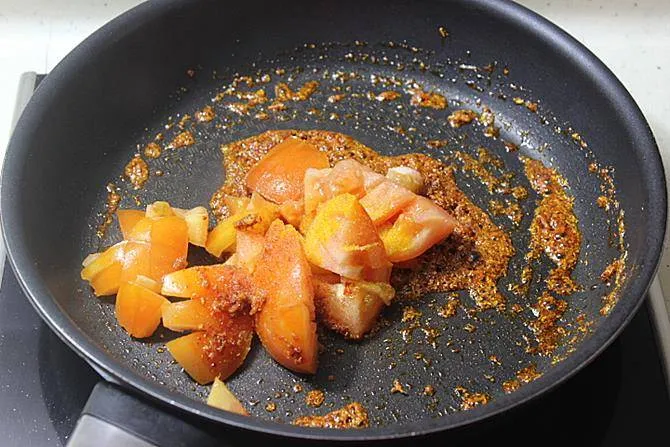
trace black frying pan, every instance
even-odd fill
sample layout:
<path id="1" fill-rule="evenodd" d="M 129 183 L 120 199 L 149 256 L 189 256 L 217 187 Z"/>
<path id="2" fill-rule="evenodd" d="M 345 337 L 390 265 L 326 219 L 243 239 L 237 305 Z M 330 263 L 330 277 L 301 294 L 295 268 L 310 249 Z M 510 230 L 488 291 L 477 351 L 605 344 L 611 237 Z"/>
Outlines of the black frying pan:
<path id="1" fill-rule="evenodd" d="M 7 151 L 2 180 L 2 227 L 12 266 L 37 311 L 68 344 L 113 381 L 206 421 L 298 438 L 341 440 L 366 440 L 405 437 L 459 427 L 493 416 L 538 396 L 568 378 L 602 351 L 632 317 L 655 272 L 665 231 L 666 191 L 659 153 L 643 116 L 623 86 L 589 51 L 547 21 L 509 1 L 464 1 L 270 2 L 167 1 L 144 4 L 108 24 L 78 47 L 45 79 L 22 115 Z M 95 234 L 106 197 L 105 184 L 118 178 L 137 146 L 146 144 L 160 130 L 169 136 L 177 129 L 164 130 L 168 117 L 198 110 L 235 74 L 285 67 L 296 85 L 319 74 L 324 91 L 339 80 L 322 76 L 325 71 L 354 70 L 365 76 L 349 81 L 353 89 L 370 89 L 369 74 L 378 73 L 416 80 L 471 108 L 490 106 L 502 124 L 500 136 L 521 145 L 520 153 L 541 159 L 567 177 L 583 236 L 582 257 L 573 277 L 586 287 L 570 297 L 563 323 L 573 325 L 580 312 L 593 322 L 590 333 L 560 362 L 526 352 L 519 341 L 528 330 L 519 320 L 492 311 L 478 315 L 479 330 L 469 334 L 461 328 L 471 320 L 464 311 L 441 325 L 452 342 L 430 348 L 417 337 L 410 346 L 401 345 L 397 333 L 402 305 L 393 306 L 385 315 L 391 324 L 361 343 L 349 343 L 326 332 L 321 339 L 326 346 L 317 377 L 297 377 L 273 363 L 261 349 L 254 349 L 244 367 L 228 383 L 247 405 L 255 417 L 247 418 L 209 408 L 203 401 L 208 389 L 194 385 L 160 346 L 175 335 L 163 330 L 148 342 L 131 341 L 114 321 L 112 301 L 95 299 L 79 277 L 81 259 L 120 237 L 113 227 L 101 241 Z M 279 119 L 264 121 L 237 117 L 219 104 L 215 123 L 195 128 L 197 144 L 152 163 L 152 170 L 164 170 L 164 177 L 153 176 L 144 190 L 133 193 L 122 183 L 123 207 L 135 207 L 134 194 L 144 204 L 164 198 L 183 208 L 206 203 L 222 181 L 219 145 L 274 128 L 324 129 L 343 132 L 380 151 L 391 154 L 426 150 L 425 140 L 442 137 L 451 143 L 437 155 L 448 158 L 454 148 L 472 152 L 481 144 L 496 150 L 523 181 L 516 153 L 504 154 L 501 141 L 488 139 L 474 127 L 453 132 L 445 123 L 446 111 L 432 113 L 430 123 L 407 107 L 392 112 L 370 100 L 328 105 L 323 90 Z M 598 313 L 607 287 L 596 278 L 618 252 L 608 239 L 611 217 L 595 206 L 600 181 L 586 170 L 592 160 L 611 166 L 626 225 L 627 275 L 618 304 L 607 317 Z M 300 428 L 284 423 L 299 414 L 323 413 L 330 408 L 308 409 L 290 387 L 297 382 L 326 391 L 327 403 L 337 407 L 353 399 L 361 401 L 370 411 L 373 428 L 360 431 L 338 431 Z M 507 395 L 499 384 L 532 362 L 543 376 Z M 528 217 L 513 237 L 518 253 L 500 287 L 516 279 L 527 244 Z M 491 403 L 468 411 L 460 411 L 456 385 L 491 395 Z M 459 172 L 456 180 L 473 201 L 484 208 L 491 196 L 476 182 Z M 517 95 L 540 103 L 539 115 L 513 104 L 510 98 Z M 409 396 L 388 393 L 394 378 L 412 386 Z M 426 383 L 435 385 L 437 394 L 429 401 L 418 392 Z M 433 360 L 431 368 L 409 357 L 420 350 Z M 439 295 L 413 303 L 430 318 L 429 299 L 443 300 Z M 418 128 L 411 138 L 388 129 L 399 126 Z M 589 145 L 584 149 L 570 135 L 577 131 Z M 264 409 L 268 397 L 278 404 L 273 414 Z M 314 106 L 328 111 L 317 116 L 305 112 Z M 502 361 L 498 367 L 488 359 L 492 353 Z M 384 339 L 395 339 L 389 355 Z M 330 112 L 352 117 L 330 119 Z M 497 63 L 492 73 L 482 68 Z M 465 308 L 474 306 L 462 295 Z M 437 31 L 443 25 L 449 35 Z"/>

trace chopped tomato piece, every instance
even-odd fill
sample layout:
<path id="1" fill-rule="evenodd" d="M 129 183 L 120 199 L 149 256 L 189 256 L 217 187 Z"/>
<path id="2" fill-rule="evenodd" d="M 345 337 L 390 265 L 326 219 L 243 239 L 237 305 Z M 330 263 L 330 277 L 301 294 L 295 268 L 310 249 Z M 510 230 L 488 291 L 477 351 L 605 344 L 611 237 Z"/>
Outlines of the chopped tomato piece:
<path id="1" fill-rule="evenodd" d="M 131 336 L 138 338 L 149 337 L 154 333 L 161 321 L 161 307 L 170 302 L 160 295 L 140 285 L 131 282 L 122 284 L 119 289 L 116 300 L 115 309 L 116 316 L 119 323 Z"/>
<path id="2" fill-rule="evenodd" d="M 279 210 L 280 215 L 283 220 L 287 223 L 292 225 L 297 228 L 299 227 L 303 217 L 304 211 L 304 205 L 303 201 L 286 201 L 280 205 Z"/>
<path id="3" fill-rule="evenodd" d="M 259 258 L 262 254 L 264 245 L 264 236 L 248 231 L 237 231 L 237 247 L 235 264 L 246 269 L 249 273 L 253 273 Z"/>
<path id="4" fill-rule="evenodd" d="M 301 200 L 304 192 L 304 182 L 305 171 L 309 168 L 327 168 L 329 164 L 326 154 L 320 151 L 313 145 L 301 139 L 294 137 L 290 137 L 277 145 L 254 166 L 248 173 L 246 179 L 246 185 L 249 190 L 257 192 L 270 201 L 277 203 L 282 203 L 288 200 Z"/>
<path id="5" fill-rule="evenodd" d="M 150 261 L 151 275 L 146 275 L 157 281 L 161 281 L 164 275 L 185 268 L 188 249 L 188 229 L 184 220 L 176 216 L 172 216 L 154 220 L 151 230 L 151 242 Z"/>
<path id="6" fill-rule="evenodd" d="M 400 214 L 404 207 L 414 200 L 416 195 L 407 189 L 388 180 L 385 180 L 367 192 L 365 196 L 359 201 L 376 226 Z"/>
<path id="7" fill-rule="evenodd" d="M 230 252 L 235 250 L 236 234 L 235 224 L 246 215 L 244 212 L 240 212 L 220 221 L 208 235 L 205 246 L 206 251 L 217 257 L 221 257 L 224 252 Z"/>
<path id="8" fill-rule="evenodd" d="M 304 253 L 300 235 L 292 226 L 283 224 L 280 220 L 276 220 L 270 227 L 266 236 L 262 255 L 258 262 L 253 276 L 254 282 L 265 294 L 265 302 L 256 319 L 256 330 L 265 348 L 276 361 L 285 367 L 296 372 L 312 374 L 316 372 L 318 349 L 315 318 L 314 295 L 311 270 Z"/>
<path id="9" fill-rule="evenodd" d="M 156 219 L 166 217 L 174 216 L 175 214 L 172 208 L 168 202 L 162 201 L 157 201 L 153 203 L 148 205 L 147 205 L 145 214 L 147 218 Z"/>
<path id="10" fill-rule="evenodd" d="M 208 233 L 209 221 L 209 216 L 206 208 L 200 206 L 187 210 L 176 208 L 172 208 L 175 215 L 181 218 L 186 222 L 188 231 L 188 238 L 190 243 L 197 246 L 204 247 L 206 243 Z"/>
<path id="11" fill-rule="evenodd" d="M 162 283 L 161 294 L 168 296 L 184 298 L 194 298 L 211 295 L 215 293 L 211 288 L 215 286 L 211 281 L 216 281 L 219 274 L 225 274 L 225 271 L 228 267 L 221 265 L 213 265 L 209 266 L 197 266 L 173 272 L 164 276 Z"/>
<path id="12" fill-rule="evenodd" d="M 320 206 L 314 219 L 307 232 L 305 239 L 305 251 L 310 263 L 350 279 L 369 280 L 377 280 L 378 270 L 390 271 L 390 265 L 383 244 L 372 221 L 354 195 L 348 194 L 342 194 L 326 202 Z"/>
<path id="13" fill-rule="evenodd" d="M 123 241 L 98 254 L 90 255 L 86 258 L 84 267 L 81 272 L 81 278 L 89 282 L 93 289 L 96 296 L 103 296 L 115 294 L 119 289 L 121 282 L 124 255 L 127 242 Z"/>
<path id="14" fill-rule="evenodd" d="M 225 384 L 225 383 L 217 378 L 215 378 L 207 400 L 207 404 L 214 407 L 227 411 L 236 413 L 242 415 L 248 416 L 249 414 L 234 394 L 229 389 Z"/>
<path id="15" fill-rule="evenodd" d="M 249 197 L 240 197 L 228 195 L 225 195 L 223 200 L 231 215 L 245 210 L 248 205 L 250 200 Z"/>
<path id="16" fill-rule="evenodd" d="M 253 335 L 253 313 L 259 301 L 259 296 L 245 271 L 239 268 L 220 265 L 197 267 L 185 270 L 196 274 L 182 275 L 181 280 L 196 279 L 194 284 L 183 284 L 177 289 L 195 291 L 193 298 L 205 307 L 212 319 L 204 325 L 205 331 L 191 334 L 169 342 L 167 346 L 172 355 L 195 380 L 202 384 L 210 382 L 217 376 L 224 379 L 234 372 L 243 362 L 250 349 Z M 166 275 L 166 280 L 170 280 L 170 275 Z"/>
<path id="17" fill-rule="evenodd" d="M 319 277 L 315 282 L 315 301 L 317 312 L 322 322 L 329 328 L 351 339 L 360 339 L 371 330 L 385 304 L 389 305 L 395 293 L 394 289 L 388 283 L 376 283 L 353 281 L 344 279 L 335 283 L 323 281 Z"/>
<path id="18" fill-rule="evenodd" d="M 141 220 L 145 217 L 145 212 L 141 210 L 121 209 L 116 212 L 121 232 L 124 239 L 129 239 L 129 235 L 134 226 Z"/>
<path id="19" fill-rule="evenodd" d="M 149 242 L 151 237 L 151 230 L 154 220 L 148 217 L 144 217 L 135 224 L 130 231 L 127 237 L 127 241 L 142 242 Z"/>
<path id="20" fill-rule="evenodd" d="M 198 299 L 192 299 L 178 302 L 164 304 L 162 307 L 162 314 L 163 326 L 173 331 L 180 332 L 190 330 L 204 330 L 213 325 L 212 316 L 205 306 Z"/>
<path id="21" fill-rule="evenodd" d="M 366 193 L 384 180 L 383 176 L 374 172 L 369 168 L 354 160 L 348 159 L 336 163 L 332 169 L 311 169 L 306 172 L 305 179 L 305 214 L 309 214 L 316 210 L 319 204 L 339 195 L 347 193 L 352 194 L 358 198 L 363 197 Z"/>
<path id="22" fill-rule="evenodd" d="M 434 245 L 440 242 L 452 233 L 456 223 L 451 215 L 428 199 L 417 195 L 415 200 L 399 215 L 395 222 L 386 224 L 380 228 L 380 234 L 389 258 L 393 262 L 398 262 L 410 260 L 422 254 Z"/>
<path id="23" fill-rule="evenodd" d="M 422 174 L 415 169 L 405 166 L 392 167 L 387 171 L 386 178 L 391 181 L 407 189 L 416 194 L 420 194 L 423 189 L 424 181 Z"/>
<path id="24" fill-rule="evenodd" d="M 245 209 L 223 220 L 209 233 L 205 247 L 208 252 L 215 256 L 219 257 L 225 252 L 231 252 L 236 250 L 236 235 L 237 231 L 241 230 L 264 234 L 270 225 L 279 215 L 279 206 L 266 200 L 258 194 L 254 193 Z"/>

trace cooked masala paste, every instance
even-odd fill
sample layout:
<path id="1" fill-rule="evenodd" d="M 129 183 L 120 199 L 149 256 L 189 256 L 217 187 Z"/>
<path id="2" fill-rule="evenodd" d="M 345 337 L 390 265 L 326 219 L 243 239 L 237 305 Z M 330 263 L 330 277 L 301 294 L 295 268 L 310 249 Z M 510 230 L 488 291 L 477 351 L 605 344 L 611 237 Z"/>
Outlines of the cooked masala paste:
<path id="1" fill-rule="evenodd" d="M 528 260 L 537 260 L 542 252 L 555 264 L 546 280 L 546 284 L 549 290 L 560 295 L 568 295 L 578 290 L 579 286 L 571 277 L 572 272 L 578 262 L 581 242 L 581 234 L 579 230 L 577 218 L 573 210 L 574 199 L 565 190 L 567 183 L 565 179 L 553 169 L 545 166 L 540 161 L 525 157 L 521 157 L 525 170 L 526 175 L 532 187 L 541 197 L 530 226 L 530 250 L 527 255 Z"/>
<path id="2" fill-rule="evenodd" d="M 452 168 L 441 161 L 423 154 L 410 154 L 395 156 L 384 156 L 350 137 L 340 133 L 316 130 L 305 131 L 287 130 L 275 130 L 222 146 L 226 179 L 224 185 L 213 195 L 210 205 L 215 215 L 219 218 L 229 215 L 223 200 L 225 195 L 246 195 L 244 181 L 246 174 L 270 149 L 290 136 L 295 136 L 306 140 L 327 154 L 331 165 L 343 159 L 354 159 L 383 175 L 390 167 L 406 166 L 416 169 L 423 175 L 425 186 L 424 195 L 456 217 L 458 224 L 449 238 L 422 255 L 422 262 L 413 269 L 395 269 L 392 282 L 398 293 L 408 298 L 419 298 L 427 293 L 467 290 L 479 309 L 504 308 L 506 299 L 498 290 L 497 281 L 506 274 L 508 263 L 514 252 L 510 236 L 493 222 L 485 211 L 475 205 L 459 188 L 455 181 Z"/>
<path id="3" fill-rule="evenodd" d="M 359 402 L 354 402 L 340 409 L 330 412 L 323 416 L 304 416 L 296 418 L 293 422 L 294 425 L 309 427 L 332 428 L 365 428 L 369 427 L 369 418 L 366 410 Z"/>

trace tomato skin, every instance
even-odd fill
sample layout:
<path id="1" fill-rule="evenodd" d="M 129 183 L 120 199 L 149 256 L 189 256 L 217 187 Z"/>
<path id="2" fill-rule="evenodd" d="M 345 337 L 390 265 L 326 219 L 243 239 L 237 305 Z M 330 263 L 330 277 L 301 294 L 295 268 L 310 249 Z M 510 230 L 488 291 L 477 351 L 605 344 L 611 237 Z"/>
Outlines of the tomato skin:
<path id="1" fill-rule="evenodd" d="M 386 224 L 380 228 L 380 235 L 389 258 L 393 262 L 404 262 L 418 257 L 434 245 L 440 242 L 450 235 L 455 227 L 456 221 L 450 214 L 425 197 L 418 196 L 415 200 L 407 206 L 394 222 Z"/>
<path id="2" fill-rule="evenodd" d="M 312 374 L 316 372 L 318 359 L 318 346 L 316 330 L 314 300 L 314 290 L 311 269 L 304 253 L 300 235 L 292 226 L 283 224 L 280 220 L 275 220 L 266 235 L 262 254 L 256 266 L 253 277 L 254 283 L 264 292 L 265 303 L 256 318 L 256 331 L 269 354 L 281 365 L 293 371 L 300 373 Z"/>
<path id="3" fill-rule="evenodd" d="M 331 199 L 320 206 L 305 236 L 305 252 L 310 262 L 319 267 L 350 279 L 369 281 L 380 281 L 379 276 L 386 276 L 386 272 L 390 272 L 391 265 L 387 258 L 384 246 L 378 234 L 375 226 L 355 196 L 351 194 L 342 194 Z"/>
<path id="4" fill-rule="evenodd" d="M 258 193 L 268 200 L 278 204 L 291 200 L 296 201 L 302 199 L 304 194 L 304 183 L 305 171 L 310 168 L 322 169 L 327 168 L 329 164 L 327 156 L 310 143 L 295 137 L 290 137 L 272 148 L 248 173 L 245 181 L 248 189 Z"/>

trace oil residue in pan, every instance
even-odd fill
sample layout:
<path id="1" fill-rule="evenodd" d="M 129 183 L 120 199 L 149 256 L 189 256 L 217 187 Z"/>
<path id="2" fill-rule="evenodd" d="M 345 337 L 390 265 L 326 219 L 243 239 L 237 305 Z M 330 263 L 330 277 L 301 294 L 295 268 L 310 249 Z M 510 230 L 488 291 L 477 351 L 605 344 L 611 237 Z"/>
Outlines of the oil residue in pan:
<path id="1" fill-rule="evenodd" d="M 454 265 L 434 265 L 421 272 L 406 270 L 394 278 L 403 298 L 385 313 L 375 333 L 357 345 L 326 332 L 319 334 L 325 349 L 318 374 L 314 378 L 298 377 L 277 366 L 259 349 L 252 350 L 246 366 L 228 382 L 253 415 L 287 423 L 302 415 L 322 415 L 357 400 L 368 410 L 371 425 L 417 420 L 422 417 L 437 417 L 486 403 L 541 376 L 553 364 L 569 355 L 616 303 L 626 270 L 623 212 L 619 209 L 611 170 L 596 160 L 583 136 L 543 108 L 541 98 L 513 82 L 514 70 L 495 62 L 473 65 L 468 54 L 458 61 L 402 43 L 309 44 L 251 66 L 246 74 L 188 70 L 184 86 L 175 95 L 172 117 L 150 129 L 138 145 L 127 172 L 101 190 L 102 204 L 96 221 L 101 239 L 90 244 L 106 245 L 117 237 L 110 218 L 116 207 L 136 208 L 157 199 L 182 200 L 181 206 L 204 204 L 203 198 L 220 188 L 220 174 L 205 182 L 190 177 L 222 171 L 220 146 L 230 149 L 233 142 L 272 129 L 323 129 L 351 135 L 384 155 L 443 173 L 433 178 L 435 192 L 446 187 L 463 193 L 475 213 L 484 213 L 476 222 L 491 222 L 491 233 L 511 242 L 491 245 L 501 251 L 496 279 L 483 291 L 463 291 L 464 283 L 445 284 L 443 275 L 426 275 Z M 560 192 L 571 205 L 582 240 L 575 248 L 578 258 L 568 273 L 570 290 L 547 291 L 546 279 L 561 265 L 547 249 L 526 257 L 532 242 L 531 226 L 558 224 L 550 215 L 538 219 L 535 207 L 548 196 L 524 175 L 524 157 L 540 160 L 547 174 L 560 184 Z M 99 341 L 112 355 L 165 386 L 198 399 L 204 399 L 209 388 L 196 385 L 173 363 L 163 344 L 174 335 L 164 329 L 146 343 L 133 342 L 114 322 L 113 307 L 109 302 L 96 302 L 83 290 L 83 305 L 99 315 L 112 335 Z M 583 160 L 583 178 L 561 178 L 559 149 Z M 303 393 L 323 389 L 323 403 L 317 407 L 306 406 Z M 335 155 L 346 158 L 347 144 L 361 145 L 337 140 Z M 229 179 L 241 176 L 245 167 L 227 164 Z M 476 263 L 482 253 L 472 248 L 461 255 Z M 597 214 L 586 227 L 579 224 L 579 216 Z M 554 342 L 551 349 L 538 348 L 544 335 Z M 435 194 L 438 203 L 448 208 L 457 204 Z M 436 159 L 403 155 L 420 152 Z M 221 211 L 214 200 L 214 213 Z"/>

